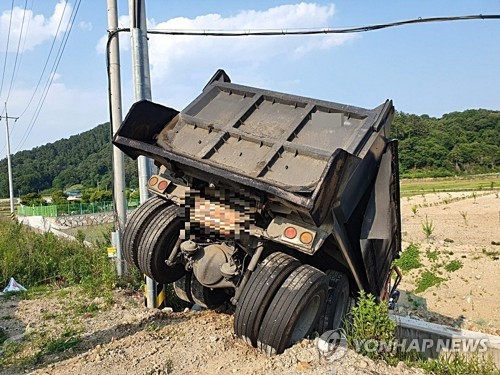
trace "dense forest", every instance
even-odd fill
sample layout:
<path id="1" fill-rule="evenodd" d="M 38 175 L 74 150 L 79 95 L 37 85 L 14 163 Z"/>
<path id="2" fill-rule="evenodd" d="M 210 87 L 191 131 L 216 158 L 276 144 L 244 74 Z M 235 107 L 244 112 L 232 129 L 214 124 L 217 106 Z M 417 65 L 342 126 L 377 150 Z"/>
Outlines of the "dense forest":
<path id="1" fill-rule="evenodd" d="M 14 196 L 20 196 L 32 192 L 40 192 L 54 188 L 64 190 L 79 183 L 85 187 L 99 187 L 103 189 L 111 189 L 112 183 L 112 147 L 110 141 L 110 127 L 108 122 L 100 125 L 89 131 L 26 151 L 19 152 L 11 157 L 14 186 Z M 138 183 L 136 162 L 125 156 L 126 180 L 127 186 L 137 187 Z M 7 166 L 6 157 L 0 161 L 0 197 L 8 197 Z"/>
<path id="2" fill-rule="evenodd" d="M 500 171 L 500 111 L 493 111 L 480 109 L 446 114 L 441 118 L 433 118 L 426 115 L 419 116 L 411 114 L 397 113 L 394 120 L 392 130 L 392 136 L 399 139 L 400 170 L 402 177 L 432 177 L 493 172 Z"/>
<path id="3" fill-rule="evenodd" d="M 419 116 L 400 112 L 396 113 L 392 129 L 392 136 L 400 140 L 400 172 L 403 177 L 447 176 L 500 171 L 500 111 L 479 110 L 449 113 L 440 118 L 435 118 L 424 115 Z M 108 122 L 84 133 L 26 151 L 19 152 L 12 157 L 14 184 L 14 192 L 16 196 L 55 188 L 64 190 L 76 184 L 80 184 L 87 187 L 111 188 L 112 149 L 110 142 L 110 129 Z M 138 186 L 136 163 L 126 156 L 126 186 L 133 188 Z M 5 158 L 0 161 L 0 197 L 8 197 L 7 163 Z"/>

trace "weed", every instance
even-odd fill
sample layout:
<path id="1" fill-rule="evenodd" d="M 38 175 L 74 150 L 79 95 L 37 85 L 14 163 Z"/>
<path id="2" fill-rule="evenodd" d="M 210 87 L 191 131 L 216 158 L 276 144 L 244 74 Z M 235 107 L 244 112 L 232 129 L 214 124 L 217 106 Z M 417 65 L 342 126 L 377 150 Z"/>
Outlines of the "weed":
<path id="1" fill-rule="evenodd" d="M 394 263 L 396 265 L 403 271 L 409 271 L 421 267 L 420 256 L 419 245 L 412 243 L 401 253 L 400 258 L 395 260 Z"/>
<path id="2" fill-rule="evenodd" d="M 462 261 L 456 259 L 451 261 L 447 264 L 444 267 L 447 272 L 453 272 L 458 270 L 462 268 L 463 266 L 463 265 Z"/>
<path id="3" fill-rule="evenodd" d="M 435 228 L 432 220 L 429 221 L 427 215 L 426 215 L 425 219 L 426 220 L 421 222 L 422 230 L 426 237 L 426 239 L 429 239 L 434 231 Z"/>
<path id="4" fill-rule="evenodd" d="M 94 315 L 98 312 L 100 311 L 99 305 L 96 302 L 86 303 L 85 302 L 80 304 L 74 305 L 73 309 L 76 314 L 78 315 L 89 314 L 93 316 Z"/>
<path id="5" fill-rule="evenodd" d="M 427 270 L 425 270 L 417 281 L 417 288 L 415 289 L 415 293 L 420 293 L 433 286 L 438 285 L 446 279 L 440 277 L 436 275 L 432 272 Z"/>
<path id="6" fill-rule="evenodd" d="M 158 323 L 153 321 L 154 322 L 148 322 L 145 326 L 144 330 L 147 332 L 155 332 L 159 331 L 161 327 Z"/>
<path id="7" fill-rule="evenodd" d="M 415 203 L 414 205 L 412 205 L 411 209 L 414 216 L 416 216 L 418 212 L 418 207 Z"/>
<path id="8" fill-rule="evenodd" d="M 50 320 L 54 319 L 58 317 L 58 314 L 53 312 L 43 312 L 42 315 L 42 319 L 45 320 Z"/>
<path id="9" fill-rule="evenodd" d="M 4 343 L 7 340 L 8 336 L 2 327 L 0 327 L 0 345 Z"/>
<path id="10" fill-rule="evenodd" d="M 388 359 L 393 355 L 384 351 L 375 350 L 374 351 L 367 347 L 370 342 L 393 342 L 395 338 L 395 331 L 396 323 L 390 319 L 388 312 L 387 304 L 383 303 L 378 303 L 373 295 L 360 291 L 357 305 L 351 309 L 345 324 L 347 340 L 350 346 L 360 353 L 371 358 L 379 358 Z"/>
<path id="11" fill-rule="evenodd" d="M 474 202 L 473 201 L 474 204 L 478 202 L 476 202 L 477 197 L 477 193 L 475 192 L 473 192 L 472 195 Z"/>
<path id="12" fill-rule="evenodd" d="M 475 325 L 476 324 L 480 326 L 485 326 L 487 325 L 487 321 L 481 318 L 479 320 L 475 321 Z"/>
<path id="13" fill-rule="evenodd" d="M 431 261 L 437 261 L 439 253 L 439 251 L 432 251 L 428 249 L 426 252 L 426 257 Z"/>
<path id="14" fill-rule="evenodd" d="M 500 241 L 491 241 L 491 245 L 498 246 L 500 246 Z"/>
<path id="15" fill-rule="evenodd" d="M 485 248 L 483 248 L 482 251 L 483 254 L 493 259 L 494 260 L 498 260 L 499 258 L 500 252 L 498 251 L 489 251 Z"/>
<path id="16" fill-rule="evenodd" d="M 43 346 L 42 351 L 42 355 L 49 355 L 55 353 L 59 353 L 74 347 L 80 343 L 81 339 L 79 335 L 75 335 L 71 333 L 66 332 L 58 338 L 49 341 Z"/>
<path id="17" fill-rule="evenodd" d="M 464 221 L 464 224 L 467 226 L 468 225 L 467 220 L 467 211 L 461 211 L 459 212 L 462 217 Z"/>
<path id="18" fill-rule="evenodd" d="M 491 375 L 498 374 L 499 370 L 491 358 L 485 359 L 476 355 L 469 355 L 452 354 L 448 355 L 441 355 L 437 358 L 426 361 L 422 360 L 418 361 L 416 365 L 431 373 L 437 375 L 459 374 L 462 375 Z"/>
<path id="19" fill-rule="evenodd" d="M 447 243 L 454 243 L 454 240 L 449 238 L 445 238 L 443 241 Z"/>
<path id="20" fill-rule="evenodd" d="M 23 349 L 23 345 L 18 342 L 14 341 L 9 343 L 5 343 L 1 346 L 0 347 L 3 352 L 1 356 L 0 357 L 0 368 L 4 367 L 5 365 L 13 363 L 13 360 L 16 355 L 17 354 Z"/>

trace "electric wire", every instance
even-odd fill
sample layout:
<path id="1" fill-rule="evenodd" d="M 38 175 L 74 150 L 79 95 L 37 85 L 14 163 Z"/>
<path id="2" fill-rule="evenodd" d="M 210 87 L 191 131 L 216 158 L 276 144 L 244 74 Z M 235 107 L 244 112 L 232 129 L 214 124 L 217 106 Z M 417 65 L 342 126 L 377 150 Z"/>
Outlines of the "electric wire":
<path id="1" fill-rule="evenodd" d="M 474 20 L 485 20 L 500 19 L 500 15 L 480 15 L 440 17 L 419 18 L 388 23 L 356 27 L 342 28 L 301 29 L 251 30 L 231 30 L 227 31 L 221 30 L 147 30 L 147 34 L 156 35 L 193 36 L 237 37 L 246 36 L 274 36 L 299 35 L 344 34 L 366 32 L 414 24 Z M 36 112 L 22 140 L 16 149 L 19 149 L 23 145 L 30 133 L 39 114 L 49 90 L 45 90 Z M 108 33 L 108 45 L 111 38 L 116 34 L 122 32 L 129 32 L 131 28 L 121 28 Z M 49 89 L 53 78 L 53 74 L 51 74 L 48 85 Z M 67 40 L 66 38 L 63 45 L 66 45 Z M 81 0 L 77 3 L 79 8 Z M 60 55 L 57 61 L 60 61 Z"/>
<path id="2" fill-rule="evenodd" d="M 206 36 L 229 37 L 254 36 L 271 36 L 294 35 L 310 35 L 333 34 L 342 34 L 366 32 L 414 24 L 474 20 L 485 20 L 500 19 L 500 15 L 484 15 L 480 14 L 478 15 L 439 17 L 419 18 L 407 20 L 388 23 L 365 26 L 344 28 L 299 29 L 252 30 L 154 30 L 156 29 L 148 30 L 148 34 L 157 34 L 183 36 Z"/>
<path id="3" fill-rule="evenodd" d="M 73 9 L 68 23 L 69 27 L 63 38 L 63 40 L 60 46 L 56 55 L 52 69 L 45 86 L 29 125 L 16 149 L 16 152 L 22 147 L 29 136 L 35 124 L 42 109 L 53 81 L 55 75 L 57 71 L 60 61 L 64 53 L 65 48 L 70 35 L 81 4 L 81 0 L 78 0 L 75 7 Z"/>
<path id="4" fill-rule="evenodd" d="M 37 83 L 28 103 L 24 109 L 19 116 L 19 117 L 23 117 L 23 116 L 26 112 L 30 106 L 37 92 L 41 82 L 43 78 L 48 64 L 50 60 L 55 43 L 57 39 L 62 22 L 64 18 L 64 16 L 68 2 L 67 0 L 64 4 L 64 7 L 62 12 L 60 21 L 59 22 L 48 54 L 41 73 Z"/>
<path id="5" fill-rule="evenodd" d="M 12 74 L 12 76 L 10 82 L 9 88 L 6 99 L 5 101 L 8 102 L 11 92 L 16 74 L 16 70 L 18 62 L 19 57 L 19 53 L 21 44 L 24 27 L 28 0 L 25 0 L 24 9 L 21 26 L 17 47 Z"/>
<path id="6" fill-rule="evenodd" d="M 9 46 L 11 30 L 12 22 L 12 18 L 14 7 L 14 0 L 12 0 L 11 7 L 10 17 L 6 43 L 5 56 L 4 60 L 2 77 L 0 85 L 0 98 L 2 93 L 5 75 L 6 69 L 7 61 Z"/>

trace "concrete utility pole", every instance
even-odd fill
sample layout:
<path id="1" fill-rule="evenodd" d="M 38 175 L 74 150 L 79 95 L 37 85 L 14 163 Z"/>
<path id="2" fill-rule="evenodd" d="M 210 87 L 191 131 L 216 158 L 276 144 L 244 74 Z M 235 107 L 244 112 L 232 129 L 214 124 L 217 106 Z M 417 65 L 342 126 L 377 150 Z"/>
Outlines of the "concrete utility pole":
<path id="1" fill-rule="evenodd" d="M 151 89 L 149 63 L 147 35 L 146 16 L 145 5 L 144 0 L 129 0 L 129 9 L 131 37 L 132 63 L 134 81 L 135 97 L 135 101 L 146 100 L 152 100 Z M 151 175 L 150 160 L 143 156 L 138 156 L 138 166 L 140 197 L 140 202 L 143 203 L 147 200 L 149 196 L 146 185 Z M 146 277 L 147 303 L 147 307 L 152 308 L 157 307 L 156 292 L 156 283 L 148 277 Z"/>
<path id="2" fill-rule="evenodd" d="M 129 0 L 129 6 L 131 38 L 132 62 L 135 96 L 136 101 L 152 99 L 151 90 L 149 62 L 146 17 L 145 4 L 144 0 Z M 140 202 L 143 203 L 149 198 L 149 194 L 146 188 L 146 185 L 151 175 L 151 167 L 150 162 L 145 156 L 138 156 L 138 166 L 140 197 Z"/>
<path id="3" fill-rule="evenodd" d="M 10 207 L 11 217 L 14 213 L 14 201 L 13 184 L 12 171 L 10 153 L 10 136 L 8 122 L 9 119 L 14 119 L 12 120 L 17 121 L 19 117 L 9 117 L 7 111 L 7 103 L 5 103 L 5 116 L 0 116 L 0 120 L 5 119 L 6 129 L 7 156 L 8 172 L 9 187 Z"/>
<path id="4" fill-rule="evenodd" d="M 110 109 L 110 116 L 113 135 L 117 132 L 122 121 L 122 108 L 121 85 L 119 43 L 119 37 L 118 33 L 110 34 L 118 30 L 118 19 L 117 0 L 107 0 L 108 28 L 108 32 L 110 36 L 108 55 L 108 62 Z M 115 146 L 113 146 L 113 191 L 116 210 L 115 228 L 117 233 L 115 236 L 116 258 L 116 267 L 117 275 L 120 276 L 127 272 L 126 268 L 126 264 L 123 259 L 121 238 L 125 227 L 127 217 L 125 187 L 124 154 Z"/>

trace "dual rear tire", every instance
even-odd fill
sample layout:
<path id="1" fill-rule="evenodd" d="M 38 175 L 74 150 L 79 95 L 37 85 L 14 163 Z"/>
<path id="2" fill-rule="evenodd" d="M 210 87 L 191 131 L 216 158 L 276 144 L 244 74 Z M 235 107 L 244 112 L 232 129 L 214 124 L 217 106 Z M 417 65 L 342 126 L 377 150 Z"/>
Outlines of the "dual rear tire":
<path id="1" fill-rule="evenodd" d="M 234 322 L 235 333 L 249 344 L 269 355 L 280 354 L 286 349 L 312 332 L 325 306 L 328 292 L 328 278 L 324 273 L 309 265 L 301 265 L 297 259 L 276 251 L 259 264 L 251 276 L 241 295 L 236 308 Z"/>
<path id="2" fill-rule="evenodd" d="M 172 266 L 167 266 L 165 262 L 169 257 L 179 237 L 180 231 L 182 228 L 182 221 L 179 214 L 179 208 L 171 202 L 158 197 L 153 197 L 144 203 L 134 212 L 129 220 L 124 232 L 123 239 L 123 251 L 124 257 L 129 264 L 138 268 L 141 272 L 157 282 L 161 284 L 166 284 L 171 283 L 181 278 L 186 272 L 183 265 L 179 263 Z"/>

